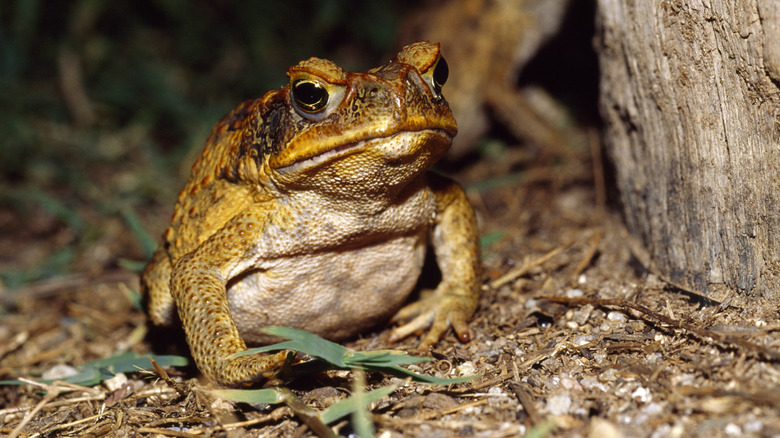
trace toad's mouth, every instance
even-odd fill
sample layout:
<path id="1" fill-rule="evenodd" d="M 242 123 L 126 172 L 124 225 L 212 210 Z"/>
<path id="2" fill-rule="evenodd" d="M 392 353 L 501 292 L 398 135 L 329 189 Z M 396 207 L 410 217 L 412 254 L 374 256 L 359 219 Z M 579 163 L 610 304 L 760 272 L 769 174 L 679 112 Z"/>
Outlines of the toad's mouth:
<path id="1" fill-rule="evenodd" d="M 277 168 L 277 172 L 285 174 L 292 174 L 316 168 L 326 164 L 335 162 L 350 155 L 371 150 L 382 156 L 384 161 L 390 161 L 423 153 L 423 150 L 432 149 L 431 152 L 443 155 L 449 148 L 453 137 L 450 133 L 442 129 L 424 129 L 420 130 L 407 130 L 398 132 L 385 136 L 381 136 L 342 144 L 321 153 L 306 157 L 288 165 Z"/>

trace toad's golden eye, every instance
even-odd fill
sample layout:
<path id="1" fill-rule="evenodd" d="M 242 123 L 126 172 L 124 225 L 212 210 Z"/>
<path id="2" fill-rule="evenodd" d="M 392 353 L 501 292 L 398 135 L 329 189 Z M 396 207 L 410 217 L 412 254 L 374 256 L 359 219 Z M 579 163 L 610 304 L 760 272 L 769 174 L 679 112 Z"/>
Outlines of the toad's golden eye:
<path id="1" fill-rule="evenodd" d="M 320 84 L 310 80 L 300 79 L 293 82 L 292 87 L 292 93 L 296 106 L 303 111 L 309 113 L 315 113 L 323 109 L 327 106 L 329 96 L 327 90 Z"/>
<path id="2" fill-rule="evenodd" d="M 439 95 L 443 86 L 446 82 L 448 78 L 449 73 L 449 69 L 446 60 L 442 57 L 440 57 L 435 67 L 432 75 L 433 79 L 434 91 Z"/>

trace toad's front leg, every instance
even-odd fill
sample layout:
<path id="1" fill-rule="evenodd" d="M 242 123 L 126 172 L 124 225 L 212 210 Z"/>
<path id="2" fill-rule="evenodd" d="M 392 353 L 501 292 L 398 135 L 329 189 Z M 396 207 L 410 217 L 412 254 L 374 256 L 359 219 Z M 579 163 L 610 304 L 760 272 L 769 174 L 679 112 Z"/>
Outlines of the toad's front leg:
<path id="1" fill-rule="evenodd" d="M 276 373 L 286 360 L 287 351 L 269 355 L 253 355 L 233 357 L 234 354 L 246 350 L 246 345 L 240 336 L 229 309 L 226 288 L 227 281 L 241 270 L 248 254 L 253 248 L 251 242 L 258 242 L 263 230 L 263 223 L 252 219 L 250 215 L 243 215 L 233 219 L 196 249 L 182 257 L 175 263 L 171 277 L 171 291 L 193 357 L 199 369 L 204 375 L 222 385 L 229 386 L 241 386 L 268 379 Z"/>
<path id="2" fill-rule="evenodd" d="M 437 342 L 451 325 L 461 341 L 468 342 L 472 336 L 467 323 L 477 307 L 479 298 L 481 269 L 479 234 L 475 213 L 460 185 L 445 177 L 431 173 L 429 178 L 436 205 L 436 217 L 432 232 L 432 241 L 436 257 L 442 276 L 441 282 L 433 293 L 426 297 L 401 309 L 394 317 L 394 321 L 410 321 L 394 330 L 389 341 L 396 341 L 411 334 L 429 328 L 428 332 L 421 342 L 420 348 L 428 348 Z"/>

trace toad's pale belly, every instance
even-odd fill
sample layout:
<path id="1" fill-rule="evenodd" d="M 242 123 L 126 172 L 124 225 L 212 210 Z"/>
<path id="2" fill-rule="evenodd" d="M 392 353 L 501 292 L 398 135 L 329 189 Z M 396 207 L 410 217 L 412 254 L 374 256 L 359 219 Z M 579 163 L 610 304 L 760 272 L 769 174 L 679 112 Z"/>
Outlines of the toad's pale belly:
<path id="1" fill-rule="evenodd" d="M 279 259 L 261 263 L 262 268 L 238 278 L 236 282 L 229 285 L 228 296 L 231 313 L 242 337 L 249 344 L 272 343 L 275 339 L 259 332 L 264 326 L 279 325 L 301 328 L 330 339 L 342 339 L 354 335 L 391 317 L 402 305 L 414 287 L 420 274 L 424 260 L 426 235 L 414 235 L 401 237 L 360 248 L 348 248 L 341 251 L 324 252 Z"/>

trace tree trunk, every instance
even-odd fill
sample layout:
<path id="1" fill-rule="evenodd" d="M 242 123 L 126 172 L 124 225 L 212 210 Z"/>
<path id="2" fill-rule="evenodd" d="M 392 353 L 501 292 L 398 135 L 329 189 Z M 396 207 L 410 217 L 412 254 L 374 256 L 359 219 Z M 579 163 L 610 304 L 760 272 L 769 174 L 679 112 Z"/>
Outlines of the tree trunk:
<path id="1" fill-rule="evenodd" d="M 598 0 L 598 48 L 601 72 L 601 111 L 604 119 L 607 150 L 613 164 L 626 224 L 630 232 L 641 240 L 650 257 L 653 270 L 671 282 L 711 295 L 718 285 L 765 296 L 775 301 L 780 300 L 780 88 L 780 1 L 771 0 Z"/>

